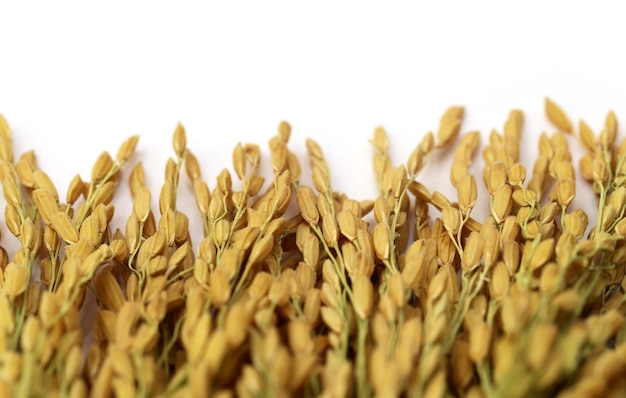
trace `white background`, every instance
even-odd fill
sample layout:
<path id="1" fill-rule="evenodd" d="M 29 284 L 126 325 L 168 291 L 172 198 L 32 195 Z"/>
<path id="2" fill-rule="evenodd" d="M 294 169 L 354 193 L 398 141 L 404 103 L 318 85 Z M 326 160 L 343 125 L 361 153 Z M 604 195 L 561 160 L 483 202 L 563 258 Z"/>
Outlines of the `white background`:
<path id="1" fill-rule="evenodd" d="M 218 171 L 230 165 L 230 153 L 237 142 L 257 142 L 264 148 L 281 120 L 288 120 L 293 126 L 291 146 L 306 165 L 304 138 L 313 137 L 322 145 L 330 164 L 335 188 L 359 199 L 373 198 L 376 194 L 368 142 L 376 125 L 386 126 L 396 164 L 404 161 L 425 132 L 437 129 L 440 115 L 448 105 L 461 104 L 467 108 L 463 131 L 479 129 L 485 138 L 492 128 L 501 128 L 511 107 L 526 111 L 524 159 L 528 167 L 536 151 L 536 136 L 543 130 L 552 131 L 542 111 L 545 95 L 557 101 L 576 122 L 583 117 L 597 132 L 608 109 L 615 110 L 619 118 L 626 116 L 626 64 L 624 60 L 624 9 L 615 2 L 532 1 L 520 2 L 473 1 L 469 2 L 230 2 L 221 5 L 171 1 L 171 5 L 108 1 L 96 6 L 81 2 L 17 3 L 0 5 L 0 110 L 12 125 L 16 155 L 34 148 L 41 168 L 50 175 L 63 195 L 71 178 L 78 172 L 87 181 L 93 161 L 103 149 L 114 154 L 122 140 L 133 134 L 141 134 L 137 153 L 130 163 L 144 162 L 155 207 L 166 159 L 172 155 L 171 135 L 178 120 L 186 126 L 189 146 L 201 161 L 205 178 L 213 188 Z M 448 174 L 449 160 L 437 155 L 422 177 L 429 187 L 452 195 Z M 124 181 L 116 201 L 116 225 L 121 228 L 130 211 L 130 197 Z M 593 196 L 582 194 L 576 205 L 590 207 Z M 11 246 L 12 239 L 4 228 L 1 244 Z M 193 201 L 182 203 L 193 217 Z M 192 221 L 193 232 L 199 236 L 199 224 Z M 182 188 L 189 193 L 189 182 L 185 177 Z"/>

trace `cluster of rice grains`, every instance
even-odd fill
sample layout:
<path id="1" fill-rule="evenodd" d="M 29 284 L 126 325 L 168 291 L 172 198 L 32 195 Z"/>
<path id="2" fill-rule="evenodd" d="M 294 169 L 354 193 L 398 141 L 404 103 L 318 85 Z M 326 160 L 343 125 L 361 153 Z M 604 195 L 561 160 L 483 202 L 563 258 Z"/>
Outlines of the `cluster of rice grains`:
<path id="1" fill-rule="evenodd" d="M 268 185 L 258 173 L 261 149 L 253 144 L 237 145 L 232 155 L 237 184 L 227 169 L 221 172 L 212 191 L 202 177 L 198 160 L 186 147 L 185 131 L 178 125 L 173 137 L 174 157 L 168 160 L 156 214 L 141 162 L 128 174 L 134 209 L 122 231 L 111 226 L 115 188 L 120 182 L 122 167 L 135 150 L 137 136 L 125 141 L 114 158 L 105 152 L 96 160 L 88 183 L 75 176 L 64 199 L 29 151 L 15 161 L 8 124 L 0 118 L 0 154 L 6 225 L 22 246 L 11 258 L 3 249 L 0 258 L 0 396 L 178 396 L 280 396 L 402 396 L 429 397 L 622 396 L 626 388 L 625 266 L 626 262 L 626 140 L 616 146 L 617 120 L 610 112 L 599 135 L 582 121 L 576 136 L 586 151 L 578 168 L 598 198 L 597 223 L 570 205 L 575 195 L 575 164 L 568 147 L 575 129 L 560 107 L 546 99 L 546 114 L 558 132 L 540 135 L 537 158 L 529 173 L 519 160 L 523 113 L 512 111 L 501 134 L 493 131 L 482 153 L 489 214 L 482 222 L 471 215 L 477 201 L 477 180 L 468 171 L 479 145 L 479 132 L 464 133 L 456 147 L 450 177 L 458 195 L 453 199 L 428 189 L 416 180 L 431 153 L 456 142 L 464 110 L 456 106 L 445 111 L 437 134 L 427 133 L 404 165 L 392 167 L 385 130 L 378 128 L 373 136 L 374 171 L 379 191 L 377 199 L 357 201 L 335 191 L 321 147 L 311 139 L 307 144 L 313 187 L 300 183 L 301 165 L 288 146 L 290 126 L 283 122 L 269 144 L 274 178 Z M 192 247 L 187 216 L 176 208 L 181 184 L 192 186 L 204 229 L 204 239 Z M 93 325 L 84 325 L 89 311 L 97 313 Z M 292 203 L 298 204 L 295 216 L 286 212 Z M 98 303 L 88 308 L 88 294 Z"/>

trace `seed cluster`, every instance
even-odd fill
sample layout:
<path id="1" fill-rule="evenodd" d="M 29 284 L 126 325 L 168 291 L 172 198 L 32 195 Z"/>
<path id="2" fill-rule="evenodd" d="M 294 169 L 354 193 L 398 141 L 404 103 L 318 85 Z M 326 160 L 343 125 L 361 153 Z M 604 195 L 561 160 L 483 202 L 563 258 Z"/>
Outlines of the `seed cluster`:
<path id="1" fill-rule="evenodd" d="M 376 200 L 355 200 L 335 190 L 322 148 L 310 138 L 306 143 L 313 185 L 301 184 L 301 164 L 288 145 L 292 128 L 283 121 L 269 143 L 273 178 L 268 185 L 258 171 L 262 152 L 256 144 L 238 144 L 231 155 L 236 184 L 228 170 L 221 171 L 212 190 L 202 176 L 199 161 L 187 147 L 185 131 L 179 124 L 173 135 L 174 156 L 167 161 L 156 213 L 141 162 L 128 175 L 134 206 L 123 231 L 110 225 L 115 210 L 111 203 L 124 166 L 138 143 L 136 135 L 123 143 L 114 158 L 105 151 L 97 158 L 87 183 L 77 174 L 63 199 L 30 150 L 14 160 L 10 127 L 0 115 L 0 176 L 6 201 L 5 222 L 22 247 L 11 257 L 0 249 L 0 396 L 137 397 L 369 396 L 462 397 L 590 396 L 619 397 L 626 391 L 626 279 L 626 140 L 616 145 L 617 121 L 612 111 L 598 135 L 583 121 L 576 130 L 565 112 L 546 98 L 545 113 L 557 132 L 540 136 L 536 161 L 528 171 L 519 161 L 523 114 L 512 110 L 501 133 L 493 130 L 482 152 L 489 213 L 482 222 L 472 215 L 478 200 L 477 178 L 469 172 L 479 145 L 479 132 L 460 133 L 464 110 L 456 106 L 445 111 L 436 134 L 427 133 L 403 165 L 392 166 L 386 132 L 376 128 L 372 141 L 374 173 L 379 190 Z M 418 176 L 432 153 L 457 142 L 449 178 L 458 195 L 452 199 L 419 183 Z M 586 151 L 578 168 L 598 197 L 598 218 L 591 223 L 584 211 L 570 208 L 576 192 L 576 167 L 568 146 L 576 137 Z M 204 228 L 204 238 L 194 247 L 189 236 L 189 217 L 176 208 L 180 184 L 191 185 Z M 85 326 L 85 311 L 95 311 L 95 322 Z M 87 308 L 87 295 L 95 297 L 96 308 Z M 297 204 L 295 216 L 287 210 Z"/>

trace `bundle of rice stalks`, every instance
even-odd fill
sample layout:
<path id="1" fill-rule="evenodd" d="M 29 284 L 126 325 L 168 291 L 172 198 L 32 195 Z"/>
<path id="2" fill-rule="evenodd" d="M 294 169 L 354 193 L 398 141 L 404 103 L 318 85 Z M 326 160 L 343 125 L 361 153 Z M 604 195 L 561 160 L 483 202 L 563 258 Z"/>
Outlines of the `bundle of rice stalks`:
<path id="1" fill-rule="evenodd" d="M 386 131 L 378 127 L 372 139 L 374 172 L 379 192 L 374 200 L 357 200 L 339 192 L 331 183 L 331 172 L 321 147 L 310 138 L 306 143 L 313 185 L 301 183 L 301 163 L 288 146 L 291 128 L 283 121 L 269 143 L 273 176 L 267 184 L 259 172 L 261 149 L 255 144 L 238 144 L 232 153 L 234 176 L 226 169 L 218 175 L 212 190 L 202 175 L 199 161 L 186 146 L 185 129 L 177 125 L 173 139 L 174 156 L 166 162 L 165 179 L 159 192 L 150 192 L 141 162 L 125 177 L 121 171 L 139 143 L 136 135 L 124 142 L 114 157 L 104 151 L 93 165 L 89 182 L 76 175 L 63 197 L 30 151 L 14 158 L 10 128 L 0 117 L 0 176 L 6 202 L 5 223 L 21 247 L 13 254 L 0 250 L 0 396 L 138 397 L 241 396 L 420 396 L 431 397 L 622 396 L 626 388 L 625 266 L 626 257 L 626 139 L 617 144 L 617 119 L 611 111 L 598 135 L 582 120 L 577 130 L 556 103 L 546 99 L 546 115 L 558 131 L 540 136 L 536 161 L 529 169 L 520 163 L 523 113 L 512 110 L 501 133 L 494 131 L 482 151 L 483 177 L 469 174 L 479 145 L 479 132 L 461 134 L 464 108 L 452 107 L 443 114 L 437 134 L 426 134 L 404 164 L 392 165 Z M 450 179 L 458 195 L 449 198 L 419 182 L 419 176 L 432 152 L 455 145 Z M 115 209 L 111 203 L 119 183 L 130 183 L 133 206 L 125 226 L 111 225 Z M 571 205 L 578 189 L 593 190 L 597 197 L 597 220 Z M 177 208 L 180 184 L 192 185 L 198 212 L 188 216 Z M 194 245 L 189 234 L 189 217 L 201 218 L 205 235 Z M 479 220 L 473 210 L 479 203 L 490 204 L 487 216 Z M 569 145 L 581 145 L 586 152 L 581 159 L 573 159 Z M 576 187 L 576 166 L 588 184 Z M 93 323 L 85 325 L 86 312 L 96 312 Z M 489 196 L 477 197 L 482 181 Z M 298 206 L 294 215 L 287 211 L 291 204 Z M 158 214 L 150 206 L 158 201 Z"/>

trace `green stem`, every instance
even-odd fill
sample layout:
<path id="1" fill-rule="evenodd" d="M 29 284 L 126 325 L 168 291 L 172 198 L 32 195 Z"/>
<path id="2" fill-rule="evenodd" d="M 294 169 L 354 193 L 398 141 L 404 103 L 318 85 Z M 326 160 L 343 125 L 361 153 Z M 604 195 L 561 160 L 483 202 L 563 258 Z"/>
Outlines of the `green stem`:
<path id="1" fill-rule="evenodd" d="M 173 333 L 171 337 L 167 342 L 163 348 L 163 350 L 161 354 L 157 360 L 156 365 L 158 367 L 165 365 L 165 361 L 168 359 L 169 353 L 176 343 L 177 342 L 181 327 L 184 320 L 184 314 L 175 324 Z"/>
<path id="2" fill-rule="evenodd" d="M 148 395 L 148 391 L 146 387 L 145 380 L 144 376 L 138 376 L 137 379 L 138 388 L 136 393 L 137 393 L 136 397 L 141 398 L 146 398 Z M 137 352 L 133 356 L 133 361 L 136 369 L 141 369 L 143 361 L 142 354 Z"/>
<path id="3" fill-rule="evenodd" d="M 193 272 L 194 268 L 192 267 L 190 267 L 179 272 L 167 280 L 166 285 L 168 285 L 175 281 L 179 278 L 187 274 L 188 273 Z"/>
<path id="4" fill-rule="evenodd" d="M 597 223 L 596 225 L 595 234 L 598 235 L 601 231 L 602 233 L 602 223 L 604 206 L 606 198 L 606 190 L 604 186 L 605 185 L 600 184 L 600 198 L 599 202 Z"/>
<path id="5" fill-rule="evenodd" d="M 333 264 L 343 287 L 352 301 L 353 297 L 352 292 L 347 282 L 344 272 L 342 272 L 341 268 L 335 256 L 333 256 L 329 248 L 324 239 L 323 234 L 317 225 L 310 224 L 310 226 L 316 234 L 321 243 L 326 253 Z"/>
<path id="6" fill-rule="evenodd" d="M 29 291 L 28 286 L 26 290 L 21 296 L 18 313 L 17 312 L 15 329 L 13 333 L 9 342 L 9 347 L 16 351 L 22 331 L 26 316 L 26 312 L 28 301 L 28 295 Z M 34 259 L 33 253 L 30 250 L 26 249 L 26 257 L 27 275 L 27 280 L 30 281 Z"/>
<path id="7" fill-rule="evenodd" d="M 249 272 L 251 268 L 252 264 L 244 263 L 242 271 L 241 266 L 239 270 L 238 269 L 238 274 L 235 279 L 237 281 L 231 295 L 232 298 L 239 298 L 242 289 Z M 260 230 L 256 240 L 255 239 L 255 244 L 263 237 L 266 230 L 270 222 L 273 218 L 275 214 L 275 209 L 273 209 L 266 219 L 263 225 Z"/>
<path id="8" fill-rule="evenodd" d="M 480 382 L 481 387 L 482 387 L 486 397 L 495 397 L 494 387 L 492 382 L 491 373 L 488 363 L 484 360 L 482 360 L 476 364 L 476 368 Z"/>
<path id="9" fill-rule="evenodd" d="M 74 222 L 74 225 L 78 231 L 86 217 L 89 210 L 93 204 L 93 202 L 98 195 L 102 188 L 110 179 L 114 174 L 118 172 L 122 164 L 115 164 L 98 184 L 97 187 L 93 181 L 91 181 L 85 205 L 81 207 L 81 210 Z"/>
<path id="10" fill-rule="evenodd" d="M 392 269 L 399 271 L 396 258 L 398 254 L 395 247 L 396 232 L 397 224 L 402 202 L 405 196 L 409 186 L 416 178 L 418 174 L 411 174 L 407 180 L 407 183 L 403 187 L 401 192 L 396 202 L 393 212 L 394 212 L 392 224 L 389 228 L 389 236 L 391 248 L 390 251 L 390 260 Z"/>
<path id="11" fill-rule="evenodd" d="M 358 330 L 357 353 L 357 395 L 360 397 L 367 397 L 371 395 L 369 387 L 367 373 L 366 342 L 368 330 L 368 319 L 358 320 Z"/>
<path id="12" fill-rule="evenodd" d="M 189 370 L 192 365 L 189 363 L 185 369 L 185 371 L 177 374 L 174 377 L 168 384 L 165 393 L 165 397 L 169 397 L 173 396 L 175 391 L 186 382 L 188 378 Z"/>
<path id="13" fill-rule="evenodd" d="M 463 284 L 463 287 L 453 315 L 451 319 L 452 321 L 451 326 L 445 337 L 442 345 L 444 354 L 450 351 L 460 329 L 464 318 L 467 313 L 474 298 L 477 296 L 481 289 L 485 280 L 484 275 L 480 274 L 475 284 L 470 279 L 469 282 L 466 274 L 461 277 L 467 282 Z M 463 302 L 463 305 L 458 305 Z"/>
<path id="14" fill-rule="evenodd" d="M 22 397 L 26 397 L 30 396 L 31 389 L 32 385 L 32 379 L 35 365 L 36 361 L 35 355 L 32 351 L 25 354 L 25 362 L 22 368 L 22 376 L 20 380 L 17 396 Z"/>

